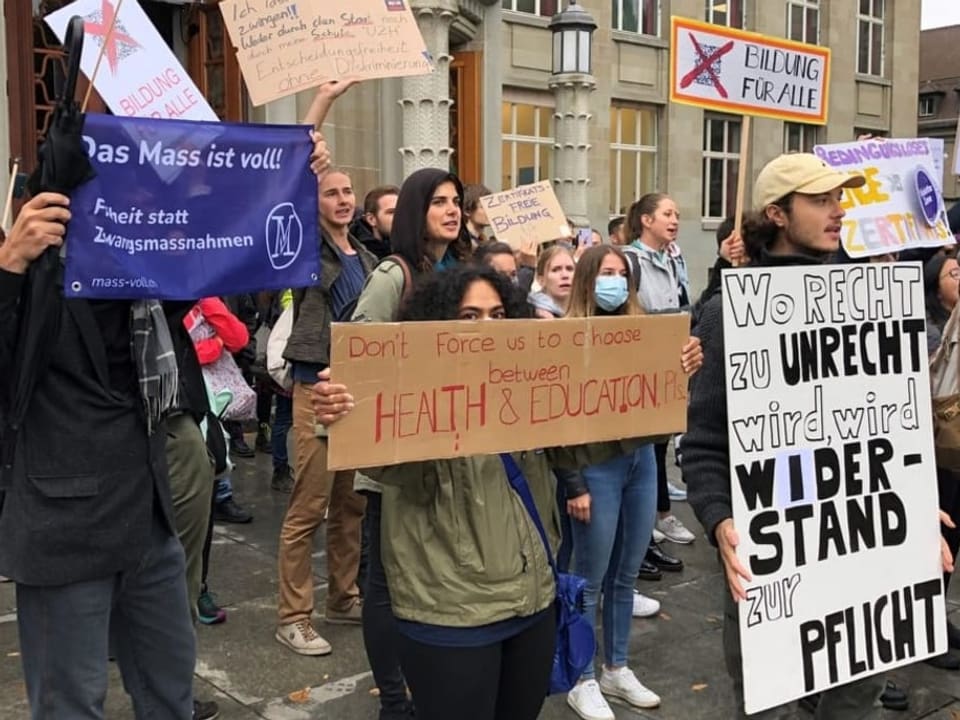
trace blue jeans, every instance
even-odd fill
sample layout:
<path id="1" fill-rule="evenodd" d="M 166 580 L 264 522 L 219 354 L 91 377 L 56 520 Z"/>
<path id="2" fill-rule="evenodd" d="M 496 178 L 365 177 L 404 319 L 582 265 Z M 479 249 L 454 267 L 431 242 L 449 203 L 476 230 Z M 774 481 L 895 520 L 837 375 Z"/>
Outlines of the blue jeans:
<path id="1" fill-rule="evenodd" d="M 568 573 L 574 549 L 573 545 L 572 522 L 567 510 L 567 495 L 565 478 L 571 475 L 575 475 L 576 471 L 553 469 L 557 480 L 557 489 L 556 498 L 561 526 L 561 543 L 556 555 L 556 564 L 559 572 Z"/>
<path id="2" fill-rule="evenodd" d="M 214 493 L 214 503 L 218 504 L 233 497 L 232 482 L 229 475 L 216 478 Z"/>
<path id="3" fill-rule="evenodd" d="M 24 674 L 33 720 L 101 720 L 108 683 L 108 653 L 113 647 L 125 688 L 131 697 L 137 718 L 190 718 L 192 714 L 192 687 L 195 658 L 195 638 L 186 588 L 184 554 L 179 540 L 155 517 L 150 548 L 146 550 L 138 566 L 111 576 L 52 587 L 17 585 L 18 624 Z"/>
<path id="4" fill-rule="evenodd" d="M 293 409 L 293 398 L 278 394 L 275 397 L 276 401 L 274 421 L 272 431 L 272 457 L 274 470 L 281 469 L 289 465 L 287 444 L 288 432 L 292 425 Z"/>
<path id="5" fill-rule="evenodd" d="M 603 595 L 603 655 L 605 664 L 610 667 L 621 667 L 627 664 L 628 643 L 632 620 L 633 594 L 636 579 L 650 541 L 655 520 L 657 495 L 656 463 L 652 445 L 646 444 L 630 454 L 581 470 L 591 498 L 590 523 L 584 523 L 572 519 L 577 574 L 585 578 L 584 615 L 596 627 L 597 607 L 602 589 Z M 583 674 L 584 679 L 594 678 L 594 670 L 592 666 Z"/>

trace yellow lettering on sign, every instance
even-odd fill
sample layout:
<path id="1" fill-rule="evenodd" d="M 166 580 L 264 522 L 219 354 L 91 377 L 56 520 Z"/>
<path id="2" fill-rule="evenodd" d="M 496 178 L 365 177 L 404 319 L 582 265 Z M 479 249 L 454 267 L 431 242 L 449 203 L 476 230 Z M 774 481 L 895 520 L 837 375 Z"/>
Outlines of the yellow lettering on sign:
<path id="1" fill-rule="evenodd" d="M 890 195 L 882 191 L 882 184 L 878 178 L 879 168 L 866 168 L 863 173 L 867 180 L 866 184 L 859 188 L 849 188 L 845 190 L 841 207 L 847 210 L 857 206 L 865 206 L 890 201 Z"/>
<path id="2" fill-rule="evenodd" d="M 856 234 L 857 220 L 842 220 L 842 244 L 850 253 L 863 252 L 866 248 L 860 243 L 853 241 Z"/>

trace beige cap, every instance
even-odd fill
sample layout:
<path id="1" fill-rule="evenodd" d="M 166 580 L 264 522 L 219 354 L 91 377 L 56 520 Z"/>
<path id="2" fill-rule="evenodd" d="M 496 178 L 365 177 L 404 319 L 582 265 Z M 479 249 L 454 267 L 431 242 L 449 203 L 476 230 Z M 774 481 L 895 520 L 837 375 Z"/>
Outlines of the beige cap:
<path id="1" fill-rule="evenodd" d="M 813 195 L 829 192 L 838 188 L 853 188 L 863 186 L 867 179 L 861 174 L 836 171 L 814 154 L 806 153 L 789 153 L 781 155 L 768 163 L 760 172 L 756 179 L 754 187 L 754 208 L 760 210 L 794 192 Z"/>

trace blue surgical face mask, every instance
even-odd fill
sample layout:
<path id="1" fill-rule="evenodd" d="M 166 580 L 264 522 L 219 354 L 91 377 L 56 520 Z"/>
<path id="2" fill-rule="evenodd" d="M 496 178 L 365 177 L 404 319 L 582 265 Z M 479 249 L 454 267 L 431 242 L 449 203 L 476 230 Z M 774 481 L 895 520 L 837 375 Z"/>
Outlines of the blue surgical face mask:
<path id="1" fill-rule="evenodd" d="M 619 275 L 597 276 L 595 287 L 595 301 L 598 307 L 608 312 L 612 312 L 618 309 L 627 301 L 629 291 L 626 277 Z"/>

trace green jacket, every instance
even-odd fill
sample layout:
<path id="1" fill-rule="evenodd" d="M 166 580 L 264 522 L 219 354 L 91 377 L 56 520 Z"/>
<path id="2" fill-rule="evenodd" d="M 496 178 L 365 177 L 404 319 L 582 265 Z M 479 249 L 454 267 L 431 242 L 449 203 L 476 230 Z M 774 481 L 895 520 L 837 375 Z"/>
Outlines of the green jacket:
<path id="1" fill-rule="evenodd" d="M 561 447 L 551 449 L 550 456 L 553 466 L 559 469 L 580 471 L 587 467 L 597 465 L 633 452 L 642 445 L 652 442 L 654 438 L 630 438 L 616 441 L 602 441 L 573 446 Z"/>
<path id="2" fill-rule="evenodd" d="M 555 596 L 554 581 L 542 541 L 523 504 L 509 484 L 500 456 L 492 455 L 408 463 L 379 469 L 373 473 L 383 485 L 381 551 L 396 618 L 449 627 L 476 627 L 512 618 L 529 616 L 549 607 Z M 561 536 L 555 496 L 556 482 L 543 451 L 513 454 L 527 479 L 555 554 Z"/>

